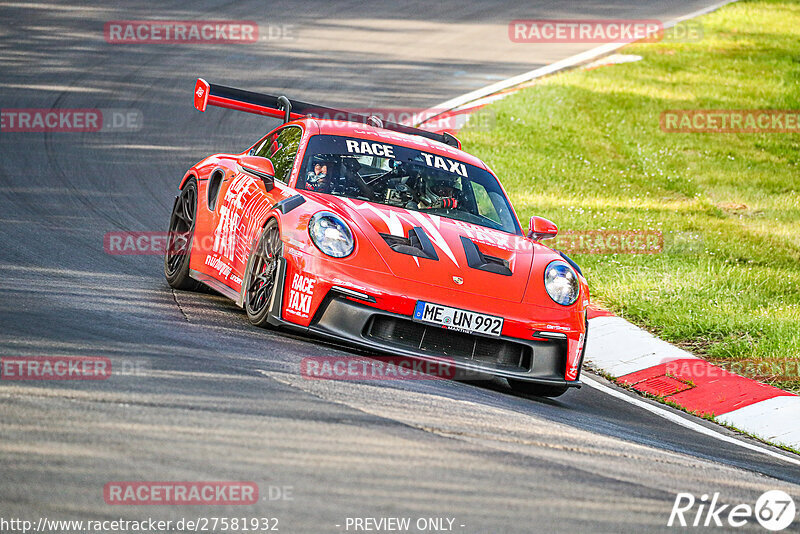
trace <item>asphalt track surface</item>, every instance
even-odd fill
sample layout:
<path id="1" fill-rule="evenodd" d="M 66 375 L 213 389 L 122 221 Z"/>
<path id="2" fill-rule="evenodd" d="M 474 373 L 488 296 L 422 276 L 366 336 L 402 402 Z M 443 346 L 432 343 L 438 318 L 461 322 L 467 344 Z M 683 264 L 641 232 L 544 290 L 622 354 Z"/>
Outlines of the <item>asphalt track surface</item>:
<path id="1" fill-rule="evenodd" d="M 180 175 L 194 162 L 213 152 L 242 150 L 276 123 L 218 108 L 201 115 L 192 108 L 191 93 L 195 78 L 337 106 L 364 107 L 425 107 L 588 48 L 594 45 L 512 45 L 505 30 L 513 18 L 671 18 L 705 6 L 703 2 L 542 2 L 252 2 L 99 2 L 79 8 L 47 2 L 5 2 L 0 7 L 0 108 L 124 108 L 139 111 L 145 120 L 138 131 L 82 133 L 0 133 L 0 355 L 108 355 L 117 371 L 109 380 L 96 382 L 0 382 L 0 518 L 47 519 L 178 518 L 203 516 L 278 517 L 281 532 L 344 532 L 346 517 L 451 517 L 457 533 L 664 531 L 677 492 L 720 493 L 723 503 L 753 503 L 764 490 L 783 489 L 800 498 L 800 467 L 702 435 L 587 387 L 552 401 L 513 395 L 503 381 L 478 384 L 431 381 L 358 383 L 303 380 L 297 371 L 300 357 L 348 354 L 336 346 L 251 327 L 240 309 L 218 295 L 171 292 L 163 277 L 160 256 L 105 254 L 102 237 L 108 232 L 165 230 Z M 103 24 L 110 19 L 255 19 L 261 26 L 289 24 L 293 39 L 265 40 L 257 44 L 111 45 L 103 40 Z M 164 481 L 245 480 L 258 482 L 264 500 L 250 507 L 117 507 L 104 504 L 101 490 L 108 481 Z M 268 487 L 292 487 L 292 499 L 268 500 Z"/>

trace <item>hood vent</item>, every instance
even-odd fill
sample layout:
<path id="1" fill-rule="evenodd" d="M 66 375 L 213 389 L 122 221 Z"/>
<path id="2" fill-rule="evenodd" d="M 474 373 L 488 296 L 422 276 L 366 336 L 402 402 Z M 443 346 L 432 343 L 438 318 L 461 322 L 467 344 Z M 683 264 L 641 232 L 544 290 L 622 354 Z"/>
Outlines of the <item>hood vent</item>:
<path id="1" fill-rule="evenodd" d="M 484 254 L 480 251 L 475 243 L 467 237 L 460 236 L 464 248 L 468 265 L 472 268 L 501 275 L 510 276 L 513 274 L 509 267 L 509 263 L 507 260 Z"/>
<path id="2" fill-rule="evenodd" d="M 422 227 L 414 227 L 408 231 L 408 237 L 403 237 L 381 233 L 381 236 L 391 249 L 398 253 L 439 261 L 438 255 L 432 243 Z"/>

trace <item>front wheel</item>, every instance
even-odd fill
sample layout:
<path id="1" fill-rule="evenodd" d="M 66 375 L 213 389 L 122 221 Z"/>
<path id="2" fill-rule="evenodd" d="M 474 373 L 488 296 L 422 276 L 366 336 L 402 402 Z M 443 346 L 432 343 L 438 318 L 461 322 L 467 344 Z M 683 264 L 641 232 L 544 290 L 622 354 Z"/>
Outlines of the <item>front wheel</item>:
<path id="1" fill-rule="evenodd" d="M 554 398 L 563 395 L 569 388 L 566 386 L 544 385 L 523 381 L 511 379 L 507 379 L 513 390 L 517 392 L 535 396 Z"/>
<path id="2" fill-rule="evenodd" d="M 279 261 L 282 256 L 282 244 L 278 222 L 272 218 L 265 227 L 259 239 L 251 252 L 248 264 L 245 286 L 244 305 L 248 318 L 253 325 L 266 327 L 268 323 L 271 302 L 276 289 Z"/>

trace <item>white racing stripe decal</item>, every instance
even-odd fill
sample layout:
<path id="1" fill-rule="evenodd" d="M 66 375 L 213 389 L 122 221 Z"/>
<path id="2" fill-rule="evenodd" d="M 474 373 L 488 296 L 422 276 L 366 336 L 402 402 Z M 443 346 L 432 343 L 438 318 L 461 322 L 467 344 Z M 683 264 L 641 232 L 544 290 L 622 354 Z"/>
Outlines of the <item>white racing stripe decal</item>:
<path id="1" fill-rule="evenodd" d="M 719 440 L 728 443 L 781 460 L 794 465 L 800 466 L 800 459 L 794 458 L 726 435 L 689 420 L 679 415 L 661 408 L 617 390 L 604 385 L 584 375 L 580 378 L 582 383 L 590 387 L 638 407 L 674 423 L 699 433 Z"/>
<path id="2" fill-rule="evenodd" d="M 390 234 L 399 237 L 405 237 L 403 230 L 403 226 L 397 213 L 390 210 L 383 211 L 366 202 L 358 205 L 350 198 L 344 198 L 343 200 L 357 210 L 370 210 L 382 219 L 387 226 Z"/>
<path id="3" fill-rule="evenodd" d="M 419 222 L 431 239 L 432 243 L 440 249 L 443 253 L 449 257 L 456 267 L 460 267 L 453 252 L 447 242 L 438 229 L 441 223 L 438 215 L 425 215 L 421 213 L 407 210 L 400 214 L 392 210 L 383 210 L 372 205 L 366 202 L 359 204 L 349 198 L 342 199 L 352 207 L 357 210 L 370 210 L 384 221 L 391 235 L 402 237 L 406 237 L 403 228 L 401 219 L 413 226 L 415 225 L 414 218 Z M 419 262 L 415 256 L 415 261 L 419 267 Z"/>
<path id="4" fill-rule="evenodd" d="M 452 251 L 444 238 L 436 227 L 434 227 L 433 223 L 422 214 L 417 212 L 410 212 L 409 214 L 418 220 L 421 224 L 423 228 L 429 235 L 433 244 L 439 247 L 451 260 L 457 267 L 460 267 Z"/>

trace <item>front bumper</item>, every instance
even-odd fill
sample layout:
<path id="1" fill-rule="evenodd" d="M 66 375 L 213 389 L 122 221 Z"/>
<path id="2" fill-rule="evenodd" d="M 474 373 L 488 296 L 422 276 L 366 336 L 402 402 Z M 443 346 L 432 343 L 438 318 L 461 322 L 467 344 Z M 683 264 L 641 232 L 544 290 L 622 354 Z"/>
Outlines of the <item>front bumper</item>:
<path id="1" fill-rule="evenodd" d="M 481 380 L 495 376 L 550 386 L 582 387 L 579 380 L 565 381 L 568 345 L 568 339 L 523 339 L 504 336 L 492 337 L 457 332 L 412 321 L 410 317 L 362 304 L 334 290 L 329 291 L 317 309 L 308 326 L 304 327 L 284 320 L 281 316 L 279 303 L 283 301 L 285 261 L 279 269 L 279 282 L 273 301 L 271 323 L 379 353 L 425 360 L 449 366 L 455 369 L 454 380 Z"/>
<path id="2" fill-rule="evenodd" d="M 334 296 L 328 299 L 309 327 L 309 332 L 377 351 L 449 364 L 456 368 L 457 372 L 454 378 L 461 380 L 482 379 L 488 376 L 498 376 L 550 385 L 581 387 L 578 381 L 568 382 L 563 378 L 566 364 L 567 341 L 551 340 L 545 341 L 525 340 L 505 337 L 493 338 L 455 332 L 429 325 L 414 322 L 408 317 L 383 311 L 356 303 L 345 297 Z"/>

